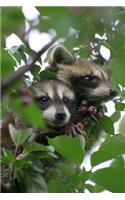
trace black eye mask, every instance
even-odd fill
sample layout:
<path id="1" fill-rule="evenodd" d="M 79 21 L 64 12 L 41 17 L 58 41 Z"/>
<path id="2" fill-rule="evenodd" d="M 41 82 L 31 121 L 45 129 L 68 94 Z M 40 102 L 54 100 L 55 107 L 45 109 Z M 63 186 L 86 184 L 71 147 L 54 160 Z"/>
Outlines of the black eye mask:
<path id="1" fill-rule="evenodd" d="M 71 82 L 74 88 L 77 90 L 77 88 L 84 88 L 82 89 L 87 88 L 91 88 L 89 89 L 93 88 L 93 89 L 97 87 L 98 86 L 100 81 L 98 77 L 90 75 L 85 75 L 87 76 L 81 76 L 73 77 L 75 76 L 71 77 Z"/>
<path id="2" fill-rule="evenodd" d="M 70 113 L 71 114 L 75 112 L 77 107 L 76 105 L 77 105 L 75 100 L 70 100 L 67 102 L 68 101 L 65 102 L 64 100 L 65 105 L 68 109 Z"/>
<path id="3" fill-rule="evenodd" d="M 37 97 L 35 100 L 41 110 L 43 110 L 47 109 L 48 106 L 49 108 L 50 101 L 49 97 L 45 96 L 40 96 L 42 97 Z"/>
<path id="4" fill-rule="evenodd" d="M 62 106 L 66 106 L 70 113 L 73 113 L 75 111 L 76 107 L 76 101 L 74 100 L 69 99 L 65 97 L 64 96 L 63 100 L 58 99 L 52 100 L 48 97 L 46 96 L 40 96 L 42 97 L 37 97 L 35 100 L 38 105 L 40 109 L 44 111 L 45 110 L 51 105 L 55 105 L 53 106 L 57 107 L 57 109 L 61 107 Z"/>

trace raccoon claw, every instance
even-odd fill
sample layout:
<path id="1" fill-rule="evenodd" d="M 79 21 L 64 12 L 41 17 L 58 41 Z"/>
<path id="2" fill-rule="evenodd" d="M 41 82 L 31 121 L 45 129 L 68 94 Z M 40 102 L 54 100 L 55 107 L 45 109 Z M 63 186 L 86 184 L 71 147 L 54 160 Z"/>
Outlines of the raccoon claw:
<path id="1" fill-rule="evenodd" d="M 97 108 L 95 106 L 91 106 L 87 109 L 88 113 L 95 115 L 94 114 L 97 112 Z"/>
<path id="2" fill-rule="evenodd" d="M 87 109 L 88 105 L 87 101 L 83 100 L 81 103 L 81 104 L 78 111 L 80 111 L 86 113 L 87 113 L 87 111 L 88 107 Z"/>
<path id="3" fill-rule="evenodd" d="M 93 107 L 92 105 L 88 107 L 84 106 L 80 106 L 79 110 L 77 110 L 83 113 L 81 114 L 85 114 L 83 115 L 88 114 L 92 117 L 95 118 L 97 118 L 98 119 L 102 117 L 103 111 L 102 112 L 102 107 L 98 109 L 94 106 Z"/>
<path id="4" fill-rule="evenodd" d="M 85 137 L 86 136 L 86 132 L 83 130 L 84 126 L 82 125 L 82 123 L 79 122 L 76 126 L 75 123 L 72 128 L 72 134 L 73 136 L 77 136 L 79 134 Z M 81 124 L 81 125 L 80 124 Z M 80 127 L 81 126 L 81 127 Z"/>
<path id="5" fill-rule="evenodd" d="M 103 112 L 98 111 L 95 113 L 95 117 L 98 119 L 100 119 L 102 117 L 103 113 Z"/>
<path id="6" fill-rule="evenodd" d="M 101 106 L 98 108 L 94 107 L 96 106 L 90 105 L 92 106 L 86 105 L 88 104 L 84 101 L 83 100 L 79 109 L 80 113 L 81 112 L 80 114 L 84 114 L 81 116 L 83 116 L 83 120 L 81 122 L 77 123 L 77 126 L 81 129 L 83 129 L 87 124 L 88 126 L 88 124 L 90 121 L 92 126 L 94 126 L 97 122 L 98 124 L 98 119 L 99 119 L 102 117 L 103 113 L 103 107 Z"/>
<path id="7" fill-rule="evenodd" d="M 98 124 L 98 120 L 102 117 L 103 113 L 103 108 L 101 107 L 98 109 L 94 107 L 92 108 L 93 110 L 90 109 L 90 112 L 89 112 L 91 116 L 92 120 L 93 118 L 92 122 L 92 126 L 94 126 L 97 122 Z"/>
<path id="8" fill-rule="evenodd" d="M 88 107 L 86 104 L 86 106 L 81 104 L 81 107 L 80 105 L 79 111 L 90 114 L 94 114 L 93 115 L 97 112 L 97 108 L 96 107 L 91 105 L 91 106 Z"/>
<path id="9" fill-rule="evenodd" d="M 73 125 L 81 130 L 83 130 L 84 126 L 82 122 L 79 122 L 75 125 Z"/>
<path id="10" fill-rule="evenodd" d="M 79 110 L 78 111 L 82 112 L 87 113 L 87 107 L 83 106 L 80 106 Z"/>
<path id="11" fill-rule="evenodd" d="M 103 115 L 103 107 L 101 105 L 100 109 L 99 107 L 97 111 L 94 115 L 97 119 L 100 119 Z"/>

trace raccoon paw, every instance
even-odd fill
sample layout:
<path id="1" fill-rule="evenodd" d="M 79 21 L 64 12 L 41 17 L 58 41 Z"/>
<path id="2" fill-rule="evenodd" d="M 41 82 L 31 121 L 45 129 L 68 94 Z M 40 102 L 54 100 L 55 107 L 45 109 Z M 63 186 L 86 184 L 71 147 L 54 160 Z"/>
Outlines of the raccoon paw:
<path id="1" fill-rule="evenodd" d="M 84 129 L 84 126 L 82 122 L 80 122 L 78 123 L 73 125 L 72 130 L 72 134 L 73 136 L 77 136 L 78 134 L 83 136 L 86 137 L 86 133 Z"/>
<path id="2" fill-rule="evenodd" d="M 87 113 L 88 108 L 85 106 L 80 106 L 78 110 L 79 111 L 85 114 L 86 113 Z"/>
<path id="3" fill-rule="evenodd" d="M 103 114 L 103 112 L 98 111 L 95 113 L 95 117 L 98 119 L 102 118 Z"/>
<path id="4" fill-rule="evenodd" d="M 94 126 L 97 122 L 98 124 L 98 121 L 101 117 L 102 119 L 103 113 L 103 107 L 102 106 L 97 109 L 97 108 L 93 106 L 95 108 L 90 109 L 90 112 L 89 112 L 91 116 L 92 120 L 92 126 Z"/>
<path id="5" fill-rule="evenodd" d="M 84 101 L 84 99 L 81 103 L 80 107 L 79 107 L 78 111 L 85 113 L 87 113 L 88 105 L 87 101 Z"/>

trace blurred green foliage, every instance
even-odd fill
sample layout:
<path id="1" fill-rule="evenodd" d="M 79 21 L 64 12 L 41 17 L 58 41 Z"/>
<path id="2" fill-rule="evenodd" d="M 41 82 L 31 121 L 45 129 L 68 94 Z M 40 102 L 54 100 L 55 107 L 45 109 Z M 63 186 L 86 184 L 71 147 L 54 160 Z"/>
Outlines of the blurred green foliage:
<path id="1" fill-rule="evenodd" d="M 64 40 L 64 44 L 75 56 L 79 56 L 85 58 L 87 57 L 97 63 L 107 71 L 111 73 L 112 84 L 118 88 L 119 94 L 118 98 L 114 100 L 115 110 L 111 117 L 104 116 L 94 127 L 89 127 L 89 136 L 96 138 L 99 130 L 105 132 L 104 138 L 105 140 L 101 145 L 98 151 L 93 153 L 91 157 L 91 168 L 88 172 L 85 168 L 79 169 L 76 163 L 81 163 L 84 154 L 83 149 L 78 139 L 67 136 L 60 136 L 48 140 L 51 146 L 47 146 L 33 142 L 28 142 L 27 138 L 30 134 L 28 129 L 23 130 L 18 130 L 11 126 L 10 129 L 10 135 L 14 145 L 13 150 L 3 148 L 1 160 L 4 167 L 2 167 L 2 175 L 4 181 L 2 192 L 85 192 L 86 188 L 90 192 L 100 192 L 107 190 L 114 192 L 125 192 L 125 161 L 122 156 L 125 155 L 125 117 L 123 116 L 118 129 L 118 134 L 115 135 L 114 123 L 119 121 L 121 115 L 125 115 L 125 22 L 125 7 L 36 7 L 40 14 L 38 21 L 29 21 L 23 15 L 21 7 L 3 7 L 2 12 L 1 30 L 2 36 L 2 51 L 1 55 L 2 77 L 6 78 L 9 74 L 14 72 L 14 66 L 20 65 L 21 61 L 27 62 L 26 52 L 32 59 L 35 54 L 34 50 L 31 49 L 27 37 L 31 30 L 36 29 L 43 33 L 56 34 L 58 38 Z M 46 128 L 40 112 L 34 103 L 28 106 L 24 106 L 20 100 L 21 96 L 18 100 L 9 94 L 15 92 L 17 83 L 14 83 L 3 96 L 2 102 L 4 113 L 11 109 L 17 116 L 21 116 L 24 121 L 36 128 Z M 5 49 L 5 38 L 14 32 L 23 42 L 25 47 L 15 47 L 15 45 L 10 49 Z M 54 76 L 54 73 L 48 73 L 44 71 L 39 74 L 40 68 L 43 67 L 40 59 L 38 67 L 37 63 L 31 72 L 34 77 L 46 77 L 50 78 Z M 108 168 L 99 169 L 93 172 L 93 168 L 99 164 L 110 159 L 114 159 Z M 101 45 L 109 49 L 111 53 L 110 59 L 106 60 L 100 52 Z M 18 90 L 23 80 L 27 84 L 31 83 L 29 75 L 24 75 L 18 82 Z M 30 27 L 29 33 L 25 32 L 25 21 L 28 21 Z M 90 180 L 94 181 L 95 185 L 89 184 L 85 181 Z M 96 32 L 100 37 L 95 37 Z M 13 56 L 9 55 L 14 51 Z M 53 166 L 53 161 L 55 165 Z"/>

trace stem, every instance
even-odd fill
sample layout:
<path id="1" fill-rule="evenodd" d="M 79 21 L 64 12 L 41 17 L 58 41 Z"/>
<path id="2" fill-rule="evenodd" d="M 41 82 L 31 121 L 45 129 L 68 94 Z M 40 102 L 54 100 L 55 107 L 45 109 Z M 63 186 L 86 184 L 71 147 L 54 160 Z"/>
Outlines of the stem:
<path id="1" fill-rule="evenodd" d="M 16 158 L 18 149 L 19 146 L 17 144 L 14 151 L 13 162 L 14 162 Z"/>
<path id="2" fill-rule="evenodd" d="M 12 178 L 14 174 L 14 163 L 16 159 L 17 155 L 17 152 L 19 147 L 20 146 L 16 145 L 14 152 L 12 164 L 11 174 Z"/>
<path id="3" fill-rule="evenodd" d="M 98 123 L 99 123 L 98 119 L 93 115 L 91 113 L 91 117 Z"/>

